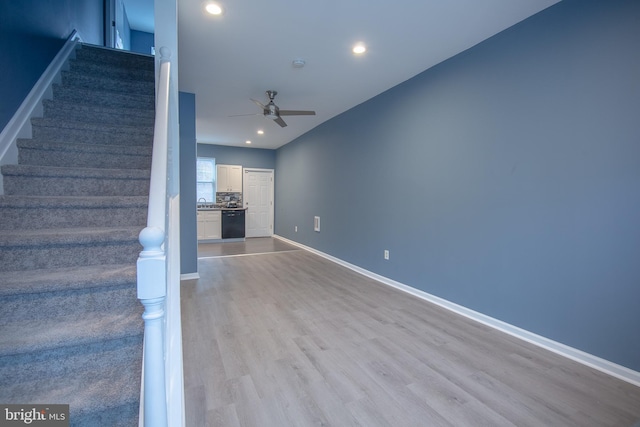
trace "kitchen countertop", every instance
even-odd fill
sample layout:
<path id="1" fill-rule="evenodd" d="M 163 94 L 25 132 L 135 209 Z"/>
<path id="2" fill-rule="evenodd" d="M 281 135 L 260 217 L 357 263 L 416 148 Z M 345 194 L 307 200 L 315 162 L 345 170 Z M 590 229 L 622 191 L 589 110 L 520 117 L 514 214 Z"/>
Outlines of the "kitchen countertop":
<path id="1" fill-rule="evenodd" d="M 237 208 L 217 207 L 197 207 L 198 212 L 199 211 L 243 211 L 248 209 L 246 208 Z"/>

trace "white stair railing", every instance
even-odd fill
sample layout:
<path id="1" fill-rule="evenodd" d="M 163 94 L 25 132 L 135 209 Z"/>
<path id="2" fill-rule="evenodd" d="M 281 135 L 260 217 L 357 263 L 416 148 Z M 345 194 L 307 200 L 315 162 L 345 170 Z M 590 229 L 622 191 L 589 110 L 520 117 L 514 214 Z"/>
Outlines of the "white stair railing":
<path id="1" fill-rule="evenodd" d="M 163 46 L 160 50 L 160 63 L 157 81 L 156 108 L 147 227 L 140 232 L 139 240 L 143 247 L 137 262 L 137 289 L 138 297 L 145 308 L 143 318 L 145 322 L 140 425 L 148 427 L 166 427 L 169 419 L 182 421 L 177 423 L 172 420 L 171 425 L 184 424 L 184 402 L 182 368 L 182 349 L 180 311 L 179 276 L 176 284 L 175 264 L 179 264 L 179 240 L 179 223 L 179 212 L 174 208 L 180 196 L 174 193 L 168 183 L 173 179 L 178 179 L 170 163 L 170 152 L 177 145 L 171 132 L 174 118 L 172 112 L 178 99 L 172 99 L 170 50 Z"/>

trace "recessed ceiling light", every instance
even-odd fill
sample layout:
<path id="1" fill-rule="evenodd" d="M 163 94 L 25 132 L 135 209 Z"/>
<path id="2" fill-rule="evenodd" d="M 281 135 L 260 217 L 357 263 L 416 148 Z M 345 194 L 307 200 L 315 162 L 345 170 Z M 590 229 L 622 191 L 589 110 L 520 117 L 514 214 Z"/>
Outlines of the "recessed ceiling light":
<path id="1" fill-rule="evenodd" d="M 363 54 L 365 51 L 366 53 L 366 48 L 364 44 L 362 43 L 358 43 L 352 48 L 352 52 L 355 54 Z"/>
<path id="2" fill-rule="evenodd" d="M 219 4 L 212 2 L 210 3 L 209 3 L 205 6 L 205 10 L 210 14 L 215 15 L 221 15 L 223 11 L 222 7 Z"/>
<path id="3" fill-rule="evenodd" d="M 251 144 L 251 141 L 250 140 L 246 140 L 245 143 L 247 144 Z"/>
<path id="4" fill-rule="evenodd" d="M 264 131 L 260 129 L 260 130 L 257 131 L 257 134 L 262 135 L 264 134 Z"/>

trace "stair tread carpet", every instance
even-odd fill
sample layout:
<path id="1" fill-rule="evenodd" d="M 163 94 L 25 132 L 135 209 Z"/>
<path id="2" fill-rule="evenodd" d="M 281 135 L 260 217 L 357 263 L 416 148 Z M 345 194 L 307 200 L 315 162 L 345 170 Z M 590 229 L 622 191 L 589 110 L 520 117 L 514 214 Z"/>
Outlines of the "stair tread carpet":
<path id="1" fill-rule="evenodd" d="M 124 106 L 128 108 L 138 108 L 147 110 L 155 108 L 155 97 L 146 95 L 118 93 L 114 94 L 103 90 L 95 90 L 84 88 L 75 88 L 53 84 L 54 99 L 75 102 L 80 104 L 93 105 L 104 107 L 117 108 Z"/>
<path id="2" fill-rule="evenodd" d="M 136 267 L 132 264 L 102 264 L 98 265 L 49 269 L 8 271 L 4 272 L 0 276 L 0 297 L 24 294 L 33 294 L 49 292 L 75 290 L 102 287 L 106 285 L 120 286 L 136 282 Z"/>
<path id="3" fill-rule="evenodd" d="M 90 104 L 80 104 L 74 102 L 59 100 L 44 100 L 43 105 L 46 117 L 53 118 L 66 118 L 73 116 L 75 120 L 82 121 L 94 121 L 96 116 L 100 116 L 102 123 L 132 125 L 148 125 L 153 126 L 154 122 L 154 113 L 153 109 L 140 109 L 121 107 L 117 108 L 113 107 Z"/>
<path id="4" fill-rule="evenodd" d="M 119 367 L 94 371 L 91 376 L 84 373 L 69 374 L 61 377 L 51 376 L 46 376 L 40 379 L 14 384 L 5 390 L 12 395 L 15 403 L 38 402 L 69 404 L 71 408 L 78 408 L 76 411 L 72 410 L 70 418 L 74 421 L 72 425 L 79 425 L 75 419 L 106 409 L 114 409 L 118 420 L 123 414 L 119 408 L 124 405 L 134 405 L 133 411 L 137 413 L 137 409 L 140 391 L 132 378 L 140 369 L 140 364 L 132 360 L 132 366 L 124 370 Z M 128 425 L 126 423 L 120 424 L 105 423 L 99 419 L 91 417 L 85 425 L 98 426 Z M 128 420 L 130 426 L 137 425 Z M 82 389 L 82 394 L 76 391 Z M 59 386 L 62 382 L 64 387 Z"/>
<path id="5" fill-rule="evenodd" d="M 70 426 L 137 426 L 140 406 L 142 353 L 144 336 L 143 307 L 137 299 L 136 259 L 142 248 L 138 239 L 146 218 L 154 126 L 154 57 L 80 44 L 60 82 L 52 85 L 53 99 L 43 101 L 43 117 L 32 119 L 32 138 L 17 140 L 18 165 L 1 165 L 5 195 L 0 197 L 0 387 L 0 403 L 55 403 L 70 404 Z"/>
<path id="6" fill-rule="evenodd" d="M 39 246 L 72 244 L 76 245 L 81 244 L 94 244 L 125 241 L 137 242 L 140 231 L 140 227 L 104 228 L 91 228 L 81 228 L 41 229 L 19 230 L 4 230 L 0 236 L 0 248 L 15 246 L 27 246 L 32 245 Z"/>
<path id="7" fill-rule="evenodd" d="M 6 360 L 13 362 L 9 374 L 0 378 L 0 387 L 9 398 L 2 402 L 9 403 L 39 402 L 69 404 L 71 409 L 71 425 L 107 426 L 124 425 L 136 425 L 140 391 L 139 384 L 135 379 L 140 374 L 142 350 L 141 336 L 131 336 L 120 339 L 69 347 L 65 352 L 59 349 L 45 350 L 38 353 L 36 357 L 14 361 L 16 357 L 10 356 L 0 357 L 0 369 Z M 114 410 L 115 419 L 104 418 L 104 411 Z"/>
<path id="8" fill-rule="evenodd" d="M 128 155 L 151 156 L 152 146 L 109 145 L 93 144 L 81 144 L 69 142 L 61 142 L 41 140 L 25 139 L 19 139 L 17 143 L 19 148 L 30 149 L 38 149 L 50 151 L 68 151 L 76 153 L 81 152 L 96 154 L 115 154 Z"/>
<path id="9" fill-rule="evenodd" d="M 154 69 L 153 57 L 149 55 L 135 54 L 120 50 L 105 48 L 98 46 L 83 45 L 82 49 L 77 50 L 75 60 L 80 60 L 89 61 L 98 64 L 106 64 L 110 67 L 117 68 L 122 67 L 135 69 L 152 70 Z"/>
<path id="10" fill-rule="evenodd" d="M 110 68 L 109 76 L 110 76 L 119 80 L 125 79 L 138 80 L 153 80 L 155 76 L 155 71 L 151 69 L 124 67 L 114 67 L 116 66 Z M 79 58 L 77 58 L 70 61 L 70 70 L 81 72 L 88 74 L 100 73 L 104 72 L 104 65 Z"/>
<path id="11" fill-rule="evenodd" d="M 6 196 L 0 196 L 0 208 L 4 207 L 11 208 L 94 208 L 132 207 L 146 207 L 148 202 L 148 197 L 144 196 L 96 196 L 92 197 L 86 196 L 62 196 L 58 197 L 48 196 Z"/>
<path id="12" fill-rule="evenodd" d="M 140 334 L 139 324 L 142 313 L 142 307 L 139 312 L 119 313 L 85 313 L 83 317 L 73 314 L 45 319 L 24 319 L 14 323 L 6 321 L 2 326 L 3 332 L 0 336 L 0 357 L 50 349 L 62 346 L 77 345 L 82 345 L 97 341 L 120 338 Z"/>
<path id="13" fill-rule="evenodd" d="M 153 126 L 151 125 L 139 126 L 116 124 L 92 123 L 66 119 L 32 118 L 31 121 L 33 127 L 48 127 L 60 130 L 65 129 L 81 130 L 85 131 L 115 134 L 136 134 L 140 135 L 153 136 Z M 149 144 L 153 141 L 149 140 Z"/>
<path id="14" fill-rule="evenodd" d="M 136 226 L 144 222 L 147 212 L 148 199 L 144 196 L 83 196 L 67 197 L 6 195 L 0 197 L 0 230 L 31 229 L 65 229 L 77 227 L 83 228 Z"/>
<path id="15" fill-rule="evenodd" d="M 103 76 L 99 74 L 93 74 L 89 75 L 76 71 L 62 71 L 62 80 L 63 84 L 71 86 L 93 88 L 98 88 L 102 90 L 107 90 L 115 92 L 143 94 L 148 95 L 154 91 L 154 86 L 153 81 L 137 80 L 130 79 L 122 81 L 116 81 L 110 76 Z"/>
<path id="16" fill-rule="evenodd" d="M 1 168 L 3 176 L 22 176 L 45 177 L 65 177 L 88 178 L 117 179 L 131 179 L 148 180 L 150 175 L 150 169 L 117 169 L 95 168 L 86 168 L 78 167 L 74 168 L 50 166 L 16 165 L 3 165 Z"/>

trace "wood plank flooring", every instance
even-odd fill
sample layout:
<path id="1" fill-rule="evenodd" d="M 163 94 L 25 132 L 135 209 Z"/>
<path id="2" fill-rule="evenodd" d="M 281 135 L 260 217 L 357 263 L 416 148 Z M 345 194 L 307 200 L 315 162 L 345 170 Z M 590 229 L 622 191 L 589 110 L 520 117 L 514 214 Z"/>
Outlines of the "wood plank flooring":
<path id="1" fill-rule="evenodd" d="M 630 426 L 640 420 L 640 388 L 529 344 L 367 278 L 306 251 L 288 249 L 284 251 L 232 257 L 199 259 L 200 279 L 182 282 L 182 301 L 186 414 L 186 426 L 503 426 Z"/>
<path id="2" fill-rule="evenodd" d="M 250 238 L 243 242 L 207 243 L 198 243 L 198 258 L 205 258 L 225 256 L 242 255 L 275 252 L 293 250 L 299 250 L 297 247 L 277 239 L 259 237 L 261 238 Z"/>

